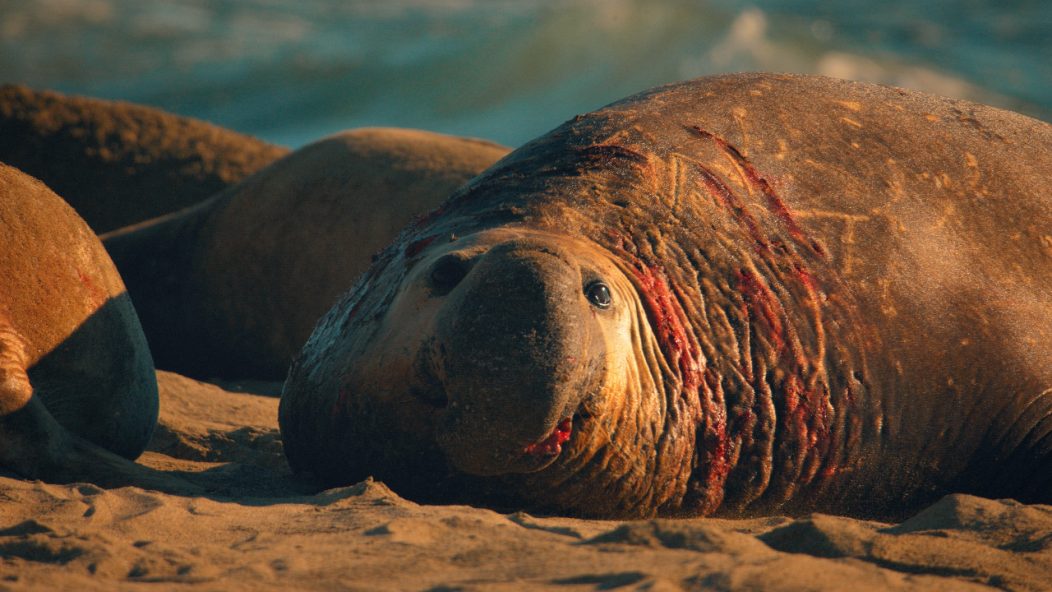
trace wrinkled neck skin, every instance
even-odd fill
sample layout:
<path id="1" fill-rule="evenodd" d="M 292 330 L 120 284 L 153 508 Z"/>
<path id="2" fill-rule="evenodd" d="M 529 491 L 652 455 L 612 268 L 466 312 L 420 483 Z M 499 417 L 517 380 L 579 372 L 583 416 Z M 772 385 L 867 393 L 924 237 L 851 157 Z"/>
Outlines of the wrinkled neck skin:
<path id="1" fill-rule="evenodd" d="M 694 133 L 713 155 L 654 155 L 652 146 L 632 137 L 568 139 L 557 132 L 516 152 L 454 195 L 441 209 L 411 226 L 320 324 L 290 374 L 280 417 L 291 464 L 343 483 L 373 474 L 410 497 L 481 502 L 587 516 L 636 517 L 655 515 L 752 515 L 825 509 L 880 514 L 881 508 L 864 508 L 869 483 L 852 478 L 852 471 L 875 453 L 881 427 L 880 410 L 860 416 L 872 387 L 858 341 L 866 329 L 824 262 L 821 246 L 810 242 L 771 203 L 767 182 L 703 164 L 721 158 L 727 147 Z M 525 421 L 520 407 L 501 417 L 499 403 L 473 415 L 451 420 L 459 393 L 444 391 L 449 382 L 441 348 L 448 346 L 450 311 L 469 319 L 472 313 L 427 295 L 427 278 L 441 258 L 455 252 L 485 258 L 490 251 L 533 252 L 547 243 L 564 258 L 571 253 L 572 282 L 583 284 L 596 272 L 610 285 L 614 304 L 609 310 L 581 312 L 586 329 L 575 329 L 584 362 L 545 367 L 581 390 Z M 556 457 L 539 459 L 512 458 L 533 437 L 541 440 L 570 415 L 574 429 Z M 492 458 L 457 459 L 456 442 L 476 447 L 487 441 Z M 516 434 L 509 442 L 498 443 L 501 431 Z M 484 435 L 467 434 L 472 421 Z M 508 471 L 493 469 L 503 458 Z"/>

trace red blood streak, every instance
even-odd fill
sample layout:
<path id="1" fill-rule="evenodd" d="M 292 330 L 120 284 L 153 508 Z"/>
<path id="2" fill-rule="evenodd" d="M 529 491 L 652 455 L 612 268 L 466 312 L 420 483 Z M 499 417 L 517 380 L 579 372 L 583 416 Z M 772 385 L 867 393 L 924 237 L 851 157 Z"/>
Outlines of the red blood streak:
<path id="1" fill-rule="evenodd" d="M 78 269 L 77 272 L 78 278 L 81 283 L 89 292 L 96 307 L 100 306 L 106 302 L 107 298 L 106 293 L 98 286 L 94 283 L 90 277 L 82 271 Z"/>
<path id="2" fill-rule="evenodd" d="M 436 239 L 438 235 L 432 235 L 412 242 L 405 247 L 404 252 L 406 258 L 411 258 L 416 256 L 431 244 Z"/>
<path id="3" fill-rule="evenodd" d="M 682 417 L 681 421 L 694 422 L 700 426 L 697 473 L 706 490 L 702 504 L 704 513 L 714 511 L 723 500 L 723 488 L 731 469 L 730 459 L 732 448 L 728 429 L 726 403 L 719 378 L 714 369 L 705 366 L 696 337 L 687 329 L 689 322 L 676 294 L 681 293 L 658 266 L 646 265 L 634 253 L 633 243 L 611 230 L 608 235 L 616 241 L 615 248 L 631 263 L 640 298 L 657 341 L 669 366 L 679 371 L 681 383 L 676 408 L 687 412 L 691 417 Z"/>
<path id="4" fill-rule="evenodd" d="M 782 321 L 782 314 L 778 301 L 767 285 L 751 272 L 747 270 L 739 270 L 737 279 L 740 290 L 745 299 L 749 311 L 754 318 L 762 318 L 766 324 L 768 329 L 766 333 L 776 351 L 781 352 L 785 349 L 785 330 Z"/>
<path id="5" fill-rule="evenodd" d="M 725 398 L 719 378 L 712 369 L 706 368 L 704 379 L 706 386 L 705 392 L 706 396 L 701 399 L 702 413 L 705 420 L 703 431 L 699 440 L 702 444 L 699 451 L 699 467 L 704 469 L 702 480 L 705 485 L 706 496 L 703 504 L 705 513 L 713 512 L 723 500 L 725 483 L 732 467 L 729 459 L 731 452 L 730 436 L 728 430 Z"/>
<path id="6" fill-rule="evenodd" d="M 771 249 L 768 240 L 760 229 L 759 224 L 736 194 L 735 194 L 710 170 L 700 164 L 696 164 L 702 182 L 709 191 L 720 203 L 726 209 L 731 212 L 734 216 L 745 228 L 754 242 L 757 252 L 762 253 L 767 252 Z"/>
<path id="7" fill-rule="evenodd" d="M 785 441 L 792 443 L 792 456 L 801 468 L 800 483 L 808 483 L 814 478 L 819 463 L 829 455 L 832 420 L 828 406 L 829 393 L 822 383 L 804 378 L 809 372 L 803 352 L 789 343 L 787 332 L 788 318 L 773 292 L 759 277 L 745 269 L 738 272 L 738 284 L 755 328 L 766 336 L 778 357 L 778 365 L 788 372 L 779 390 L 783 408 L 779 421 L 784 428 Z M 815 290 L 815 278 L 801 266 L 794 265 L 794 275 L 813 299 Z M 818 474 L 823 477 L 832 475 L 828 468 Z"/>
<path id="8" fill-rule="evenodd" d="M 671 366 L 679 369 L 683 387 L 687 391 L 696 391 L 701 382 L 700 349 L 693 335 L 688 332 L 685 325 L 686 316 L 681 306 L 671 290 L 664 273 L 656 267 L 637 264 L 633 271 L 638 282 L 639 292 L 655 334 L 663 353 Z"/>
<path id="9" fill-rule="evenodd" d="M 714 142 L 717 146 L 734 160 L 743 171 L 748 182 L 765 197 L 767 209 L 780 219 L 794 241 L 822 256 L 826 255 L 825 251 L 817 241 L 810 240 L 796 220 L 791 210 L 774 190 L 769 182 L 739 150 L 724 139 L 710 132 L 704 130 L 696 126 L 691 126 L 693 130 L 701 136 Z"/>
<path id="10" fill-rule="evenodd" d="M 554 431 L 542 440 L 538 442 L 530 444 L 523 449 L 526 454 L 544 456 L 556 456 L 561 452 L 562 444 L 569 440 L 572 432 L 572 418 L 564 418 L 557 426 Z"/>
<path id="11" fill-rule="evenodd" d="M 363 295 L 358 299 L 352 307 L 346 319 L 346 322 L 353 320 L 356 316 L 365 299 Z"/>
<path id="12" fill-rule="evenodd" d="M 421 216 L 416 217 L 411 224 L 411 227 L 415 230 L 423 227 L 429 224 L 444 215 L 446 210 L 445 204 L 442 204 L 433 210 Z"/>
<path id="13" fill-rule="evenodd" d="M 794 264 L 794 268 L 797 278 L 800 282 L 808 291 L 809 295 L 813 296 L 818 291 L 817 282 L 814 276 L 805 268 L 799 264 Z"/>

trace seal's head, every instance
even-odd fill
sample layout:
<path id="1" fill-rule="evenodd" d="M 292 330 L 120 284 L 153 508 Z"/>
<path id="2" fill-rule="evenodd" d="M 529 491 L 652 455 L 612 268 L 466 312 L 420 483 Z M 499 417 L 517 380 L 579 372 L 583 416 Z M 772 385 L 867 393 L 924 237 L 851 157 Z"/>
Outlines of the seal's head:
<path id="1" fill-rule="evenodd" d="M 406 249 L 403 273 L 382 272 L 361 282 L 369 287 L 352 293 L 319 325 L 286 383 L 281 418 L 288 456 L 296 469 L 306 468 L 335 482 L 348 482 L 374 475 L 407 495 L 428 499 L 465 498 L 464 488 L 519 504 L 565 508 L 565 498 L 584 497 L 588 474 L 606 472 L 615 481 L 639 470 L 640 457 L 625 448 L 646 447 L 661 411 L 640 403 L 640 386 L 652 386 L 637 370 L 644 355 L 637 332 L 642 312 L 634 286 L 619 261 L 599 245 L 578 238 L 517 227 L 497 227 L 453 240 L 435 240 Z M 313 421 L 317 413 L 298 412 L 306 405 L 329 405 L 330 421 Z M 622 444 L 611 443 L 615 433 Z"/>
<path id="2" fill-rule="evenodd" d="M 393 319 L 418 318 L 415 328 L 403 327 L 383 348 L 410 351 L 415 366 L 408 390 L 436 408 L 435 439 L 454 468 L 473 475 L 494 475 L 537 471 L 553 463 L 573 438 L 574 429 L 602 403 L 598 400 L 613 378 L 609 352 L 615 352 L 629 329 L 622 308 L 614 303 L 624 299 L 623 275 L 585 244 L 563 237 L 492 231 L 433 250 L 411 277 L 389 313 Z"/>

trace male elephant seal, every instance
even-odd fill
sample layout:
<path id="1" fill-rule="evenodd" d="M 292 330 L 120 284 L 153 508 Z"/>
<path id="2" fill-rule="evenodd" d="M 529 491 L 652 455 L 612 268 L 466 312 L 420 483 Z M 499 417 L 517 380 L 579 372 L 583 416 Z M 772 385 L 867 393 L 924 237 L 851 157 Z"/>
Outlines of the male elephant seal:
<path id="1" fill-rule="evenodd" d="M 375 476 L 420 499 L 475 501 L 593 516 L 726 515 L 819 511 L 878 517 L 897 516 L 950 490 L 1052 503 L 1052 131 L 1045 123 L 993 108 L 881 86 L 801 76 L 729 75 L 660 87 L 579 117 L 510 154 L 402 234 L 318 325 L 291 371 L 281 399 L 280 423 L 289 462 L 334 484 Z"/>
<path id="2" fill-rule="evenodd" d="M 408 222 L 434 208 L 454 190 L 506 154 L 510 150 L 485 141 L 414 130 L 367 127 L 336 134 L 303 147 L 211 199 L 186 210 L 104 235 L 103 240 L 131 294 L 158 367 L 200 377 L 284 379 L 289 365 L 319 319 L 369 264 L 372 255 L 387 245 Z"/>
<path id="3" fill-rule="evenodd" d="M 69 206 L 43 184 L 12 167 L 0 164 L 0 466 L 31 477 L 55 481 L 87 480 L 106 485 L 134 484 L 165 489 L 176 484 L 158 473 L 129 462 L 140 454 L 150 439 L 158 414 L 157 384 L 149 350 L 123 284 L 97 237 Z"/>

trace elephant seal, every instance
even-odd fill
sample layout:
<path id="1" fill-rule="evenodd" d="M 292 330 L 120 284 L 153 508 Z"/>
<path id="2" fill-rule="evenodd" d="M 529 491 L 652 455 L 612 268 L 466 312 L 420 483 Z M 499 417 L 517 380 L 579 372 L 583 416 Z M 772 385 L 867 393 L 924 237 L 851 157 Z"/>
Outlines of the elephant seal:
<path id="1" fill-rule="evenodd" d="M 123 102 L 68 96 L 48 91 L 35 91 L 22 86 L 4 85 L 0 87 L 0 160 L 40 180 L 64 198 L 98 234 L 166 214 L 204 200 L 287 154 L 289 150 L 194 119 L 177 116 L 160 110 Z"/>
<path id="2" fill-rule="evenodd" d="M 11 167 L 0 164 L 0 466 L 29 477 L 53 481 L 87 480 L 104 485 L 132 484 L 163 489 L 175 484 L 158 473 L 132 463 L 148 443 L 158 416 L 158 387 L 148 347 L 123 284 L 97 237 L 65 202 L 37 180 Z"/>
<path id="3" fill-rule="evenodd" d="M 318 321 L 370 262 L 373 254 L 387 245 L 410 220 L 431 210 L 458 187 L 507 153 L 509 149 L 485 141 L 406 129 L 368 128 L 336 134 L 300 149 L 209 200 L 180 212 L 103 235 L 103 241 L 129 289 L 158 367 L 200 378 L 284 380 L 290 363 Z"/>
<path id="4" fill-rule="evenodd" d="M 807 76 L 745 74 L 713 77 L 652 89 L 575 119 L 512 153 L 401 234 L 319 324 L 295 362 L 282 392 L 279 420 L 287 457 L 295 470 L 312 472 L 327 483 L 349 483 L 372 475 L 416 499 L 483 503 L 588 516 L 715 515 L 732 516 L 819 511 L 868 517 L 898 517 L 944 493 L 958 491 L 1052 503 L 1052 144 L 1052 126 L 1011 112 L 889 87 Z"/>

